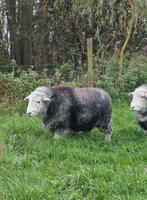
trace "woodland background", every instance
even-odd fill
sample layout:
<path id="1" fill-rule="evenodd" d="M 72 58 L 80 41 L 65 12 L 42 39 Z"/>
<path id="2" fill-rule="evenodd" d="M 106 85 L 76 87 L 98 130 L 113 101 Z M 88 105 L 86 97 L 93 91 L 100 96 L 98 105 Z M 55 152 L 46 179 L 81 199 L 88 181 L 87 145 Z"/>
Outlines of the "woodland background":
<path id="1" fill-rule="evenodd" d="M 105 0 L 53 0 L 0 0 L 0 58 L 2 65 L 10 59 L 15 59 L 17 64 L 27 67 L 33 65 L 37 67 L 45 64 L 53 66 L 64 64 L 70 60 L 77 66 L 84 63 L 86 59 L 86 38 L 91 37 L 93 38 L 93 53 L 100 58 L 119 54 L 129 32 L 131 35 L 129 39 L 129 43 L 127 49 L 132 56 L 135 52 L 146 53 L 147 51 L 147 1 L 143 0 L 113 0 L 109 1 Z"/>
<path id="2" fill-rule="evenodd" d="M 113 96 L 114 93 L 118 95 L 123 92 L 127 92 L 133 89 L 139 85 L 147 82 L 147 0 L 84 0 L 20 0 L 0 0 L 0 88 L 1 96 L 15 96 L 16 92 L 21 99 L 21 93 L 25 96 L 26 92 L 41 84 L 57 85 L 62 84 L 78 86 L 88 86 L 87 69 L 87 38 L 93 38 L 93 72 L 94 76 L 93 85 L 96 87 L 103 87 Z M 21 88 L 20 90 L 15 88 Z"/>

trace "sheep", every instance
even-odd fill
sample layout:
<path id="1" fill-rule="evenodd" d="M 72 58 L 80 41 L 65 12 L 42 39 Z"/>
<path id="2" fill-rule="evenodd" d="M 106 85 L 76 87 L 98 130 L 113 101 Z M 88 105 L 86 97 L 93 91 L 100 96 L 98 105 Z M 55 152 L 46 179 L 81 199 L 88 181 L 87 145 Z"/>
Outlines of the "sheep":
<path id="1" fill-rule="evenodd" d="M 130 92 L 129 95 L 131 95 L 133 97 L 130 106 L 131 111 L 133 111 L 136 117 L 137 121 L 139 125 L 144 131 L 145 136 L 147 136 L 147 84 L 144 84 L 134 90 L 134 92 Z"/>
<path id="2" fill-rule="evenodd" d="M 50 132 L 54 134 L 54 138 L 59 138 L 65 134 L 70 134 L 74 132 L 82 131 L 84 132 L 89 131 L 96 126 L 100 130 L 105 133 L 105 139 L 109 141 L 111 140 L 111 129 L 112 107 L 111 98 L 107 92 L 102 89 L 90 88 L 81 88 L 65 87 L 61 86 L 51 87 L 43 86 L 35 89 L 30 95 L 25 98 L 25 100 L 28 100 L 27 113 L 28 116 L 38 116 L 42 121 L 44 125 L 46 132 Z"/>

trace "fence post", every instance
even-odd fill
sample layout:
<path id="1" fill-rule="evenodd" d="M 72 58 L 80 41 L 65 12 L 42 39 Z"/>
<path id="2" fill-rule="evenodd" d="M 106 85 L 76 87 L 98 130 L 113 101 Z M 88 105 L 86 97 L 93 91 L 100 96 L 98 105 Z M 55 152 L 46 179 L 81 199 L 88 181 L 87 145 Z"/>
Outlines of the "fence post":
<path id="1" fill-rule="evenodd" d="M 44 78 L 47 79 L 48 79 L 48 69 L 46 68 L 43 69 L 44 74 Z"/>
<path id="2" fill-rule="evenodd" d="M 10 63 L 12 66 L 12 72 L 15 73 L 16 60 L 14 59 L 12 59 Z"/>
<path id="3" fill-rule="evenodd" d="M 87 41 L 87 51 L 88 65 L 88 86 L 93 87 L 93 51 L 92 42 L 92 38 L 88 38 Z"/>

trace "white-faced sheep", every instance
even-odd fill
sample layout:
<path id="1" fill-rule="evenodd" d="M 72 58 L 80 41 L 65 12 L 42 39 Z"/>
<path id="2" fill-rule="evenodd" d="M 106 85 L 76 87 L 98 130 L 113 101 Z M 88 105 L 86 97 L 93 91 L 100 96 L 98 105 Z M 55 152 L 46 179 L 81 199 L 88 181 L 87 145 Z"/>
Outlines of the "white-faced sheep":
<path id="1" fill-rule="evenodd" d="M 143 84 L 145 85 L 141 85 L 140 87 L 136 88 L 134 92 L 129 93 L 130 96 L 131 94 L 133 98 L 132 99 L 131 106 L 130 104 L 130 109 L 135 113 L 138 123 L 143 130 L 144 130 L 144 133 L 147 137 L 147 84 Z"/>
<path id="2" fill-rule="evenodd" d="M 105 91 L 101 89 L 89 88 L 84 88 L 58 87 L 48 87 L 44 86 L 36 89 L 28 96 L 24 99 L 28 99 L 27 116 L 37 116 L 41 118 L 44 124 L 45 129 L 54 133 L 54 137 L 57 138 L 66 133 L 70 133 L 80 131 L 90 131 L 93 127 L 97 127 L 106 134 L 106 139 L 111 141 L 111 120 L 112 112 L 111 99 L 109 95 Z"/>

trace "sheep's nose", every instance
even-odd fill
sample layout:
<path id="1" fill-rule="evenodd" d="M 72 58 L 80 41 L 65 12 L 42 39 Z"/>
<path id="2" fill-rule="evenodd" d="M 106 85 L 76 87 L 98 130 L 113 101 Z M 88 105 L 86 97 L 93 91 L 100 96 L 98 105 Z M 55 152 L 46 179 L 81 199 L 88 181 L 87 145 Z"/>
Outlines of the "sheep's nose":
<path id="1" fill-rule="evenodd" d="M 31 116 L 31 112 L 28 112 L 27 115 L 30 116 Z"/>
<path id="2" fill-rule="evenodd" d="M 133 111 L 135 111 L 135 106 L 132 106 L 131 109 Z"/>

